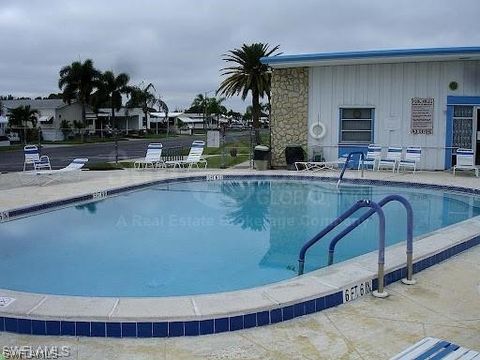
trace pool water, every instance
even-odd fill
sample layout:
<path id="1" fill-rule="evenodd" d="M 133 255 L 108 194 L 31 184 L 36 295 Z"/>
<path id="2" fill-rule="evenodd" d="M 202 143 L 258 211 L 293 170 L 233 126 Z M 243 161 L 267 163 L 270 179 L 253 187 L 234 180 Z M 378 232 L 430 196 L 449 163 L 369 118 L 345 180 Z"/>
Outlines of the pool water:
<path id="1" fill-rule="evenodd" d="M 411 202 L 414 212 L 414 235 L 417 236 L 480 214 L 480 199 L 471 195 L 406 187 L 344 185 L 338 191 L 334 184 L 317 181 L 282 180 L 201 181 L 162 184 L 99 201 L 61 209 L 0 224 L 0 288 L 40 293 L 93 296 L 168 296 L 221 292 L 253 287 L 291 278 L 296 275 L 298 254 L 302 245 L 359 199 L 379 200 L 390 194 L 401 194 Z M 377 217 L 373 217 L 337 244 L 335 263 L 378 249 Z M 405 239 L 406 229 L 405 210 L 399 203 L 385 205 L 387 246 Z M 349 223 L 348 222 L 312 248 L 306 256 L 306 272 L 326 266 L 329 240 Z M 368 209 L 361 209 L 352 219 L 357 218 Z"/>

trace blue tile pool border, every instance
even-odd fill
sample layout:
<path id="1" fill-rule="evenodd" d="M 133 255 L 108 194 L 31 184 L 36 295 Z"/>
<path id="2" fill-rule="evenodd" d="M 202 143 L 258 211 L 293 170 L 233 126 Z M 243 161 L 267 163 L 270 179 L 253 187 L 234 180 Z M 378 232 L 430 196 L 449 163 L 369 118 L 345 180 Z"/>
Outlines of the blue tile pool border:
<path id="1" fill-rule="evenodd" d="M 253 180 L 262 180 L 269 179 L 278 181 L 281 180 L 321 181 L 322 182 L 335 183 L 337 179 L 333 177 L 310 175 L 302 175 L 295 173 L 291 175 L 262 174 L 218 175 L 194 175 L 151 181 L 139 184 L 109 189 L 92 193 L 24 207 L 0 211 L 0 222 L 5 222 L 14 220 L 18 218 L 23 217 L 74 205 L 100 201 L 123 193 L 141 190 L 153 186 L 165 184 L 188 182 L 214 181 Z M 389 186 L 400 187 L 413 187 L 421 189 L 441 190 L 446 191 L 463 193 L 480 196 L 480 189 L 469 188 L 457 186 L 395 181 L 368 179 L 344 179 L 343 184 Z"/>
<path id="2" fill-rule="evenodd" d="M 126 322 L 53 320 L 34 319 L 9 316 L 0 316 L 0 332 L 6 332 L 30 335 L 104 337 L 120 338 L 129 337 L 141 338 L 164 337 L 195 336 L 234 331 L 273 324 L 289 320 L 338 306 L 344 303 L 342 290 L 316 298 L 254 313 L 217 318 L 185 321 L 137 322 L 130 321 Z M 191 177 L 174 178 L 114 189 L 91 194 L 8 211 L 6 221 L 29 214 L 74 204 L 79 202 L 96 201 L 125 192 L 137 190 L 154 185 L 178 182 L 202 181 L 206 180 L 206 176 L 189 176 Z M 470 239 L 413 263 L 413 272 L 417 273 L 434 265 L 444 261 L 472 247 L 480 245 L 480 235 Z M 451 186 L 376 180 L 354 180 L 346 179 L 345 183 L 351 183 L 369 185 L 412 186 L 423 188 L 460 192 L 480 195 L 480 190 Z M 290 180 L 295 179 L 302 180 L 335 181 L 330 177 L 287 175 L 222 175 L 219 180 L 263 179 L 270 178 L 277 180 Z M 406 276 L 406 266 L 386 273 L 384 279 L 386 285 L 396 282 Z M 372 278 L 372 290 L 376 290 L 378 285 L 378 278 Z"/>

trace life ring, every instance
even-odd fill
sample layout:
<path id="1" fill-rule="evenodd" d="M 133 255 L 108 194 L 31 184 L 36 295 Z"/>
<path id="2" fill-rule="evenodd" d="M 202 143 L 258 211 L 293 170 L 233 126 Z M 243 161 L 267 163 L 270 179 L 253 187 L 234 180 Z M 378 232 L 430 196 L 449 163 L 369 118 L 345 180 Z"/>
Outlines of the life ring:
<path id="1" fill-rule="evenodd" d="M 322 139 L 325 135 L 326 133 L 326 129 L 324 124 L 320 122 L 318 122 L 311 125 L 309 131 L 310 136 L 315 139 Z"/>

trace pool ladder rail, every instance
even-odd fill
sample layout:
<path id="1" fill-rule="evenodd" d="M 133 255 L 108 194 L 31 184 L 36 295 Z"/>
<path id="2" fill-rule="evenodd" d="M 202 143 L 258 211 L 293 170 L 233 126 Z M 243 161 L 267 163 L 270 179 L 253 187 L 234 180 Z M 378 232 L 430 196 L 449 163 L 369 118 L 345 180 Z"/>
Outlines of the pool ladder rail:
<path id="1" fill-rule="evenodd" d="M 356 151 L 358 152 L 351 152 L 348 154 L 339 177 L 336 185 L 338 189 L 340 184 L 343 179 L 344 174 L 348 166 L 349 162 L 355 154 L 356 155 L 360 155 L 361 164 L 360 162 L 359 167 L 360 169 L 361 167 L 361 176 L 363 179 L 364 175 L 364 170 L 365 164 L 364 166 L 365 157 L 364 153 L 360 151 Z"/>
<path id="2" fill-rule="evenodd" d="M 413 278 L 413 210 L 408 200 L 399 195 L 389 195 L 377 203 L 367 199 L 357 201 L 354 205 L 342 214 L 309 241 L 301 248 L 298 261 L 299 263 L 298 275 L 302 275 L 304 271 L 306 252 L 315 244 L 353 214 L 362 208 L 371 208 L 354 222 L 347 227 L 332 239 L 329 245 L 328 265 L 333 264 L 335 246 L 338 242 L 366 220 L 376 213 L 379 218 L 379 228 L 378 271 L 378 289 L 372 293 L 375 297 L 385 298 L 389 294 L 384 290 L 385 238 L 385 216 L 383 210 L 383 206 L 393 201 L 397 201 L 402 204 L 405 208 L 407 216 L 407 248 L 406 252 L 407 258 L 407 277 L 401 281 L 405 284 L 410 285 L 417 283 Z"/>

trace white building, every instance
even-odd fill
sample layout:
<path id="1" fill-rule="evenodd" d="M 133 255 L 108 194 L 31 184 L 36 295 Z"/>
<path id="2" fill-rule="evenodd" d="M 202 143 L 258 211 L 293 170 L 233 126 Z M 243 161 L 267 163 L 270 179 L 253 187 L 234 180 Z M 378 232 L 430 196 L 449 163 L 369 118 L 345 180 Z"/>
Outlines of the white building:
<path id="1" fill-rule="evenodd" d="M 127 134 L 131 131 L 145 130 L 148 128 L 151 117 L 147 112 L 147 119 L 145 119 L 145 114 L 141 108 L 132 108 L 122 107 L 118 110 L 115 110 L 115 119 L 114 124 L 112 124 L 113 127 L 123 131 Z M 98 120 L 99 122 L 98 127 L 101 128 L 105 127 L 105 125 L 110 123 L 111 113 L 111 108 L 100 108 L 98 112 Z"/>
<path id="2" fill-rule="evenodd" d="M 5 117 L 6 116 L 0 115 L 0 136 L 4 136 L 5 135 L 5 131 L 8 123 L 8 119 Z"/>
<path id="3" fill-rule="evenodd" d="M 211 118 L 205 120 L 204 114 L 200 113 L 171 112 L 170 112 L 168 114 L 168 119 L 171 129 L 169 130 L 183 134 L 192 134 L 194 130 L 198 130 L 203 129 L 207 126 L 209 126 Z M 166 114 L 163 112 L 152 112 L 150 120 L 150 128 L 155 130 L 157 122 L 158 123 L 166 124 Z M 216 124 L 216 120 L 212 121 Z"/>
<path id="4" fill-rule="evenodd" d="M 455 161 L 454 152 L 459 147 L 472 148 L 476 153 L 477 164 L 480 164 L 480 131 L 480 47 L 385 50 L 274 56 L 261 60 L 272 67 L 272 108 L 271 117 L 273 165 L 281 166 L 285 164 L 285 147 L 290 144 L 300 144 L 311 154 L 314 148 L 321 148 L 326 160 L 335 160 L 340 155 L 358 150 L 365 151 L 369 143 L 377 143 L 385 148 L 389 146 L 421 146 L 423 150 L 422 169 L 449 169 Z"/>
<path id="5" fill-rule="evenodd" d="M 82 109 L 80 104 L 76 102 L 69 104 L 60 99 L 37 99 L 33 100 L 25 99 L 20 99 L 16 100 L 2 100 L 3 111 L 8 118 L 8 110 L 23 106 L 29 106 L 33 110 L 37 110 L 38 114 L 37 119 L 37 125 L 42 131 L 43 140 L 54 141 L 58 141 L 63 140 L 64 135 L 60 127 L 62 120 L 66 120 L 73 126 L 73 121 L 82 121 Z M 86 130 L 94 133 L 96 124 L 96 115 L 91 108 L 87 104 L 86 111 Z"/>

